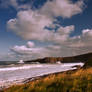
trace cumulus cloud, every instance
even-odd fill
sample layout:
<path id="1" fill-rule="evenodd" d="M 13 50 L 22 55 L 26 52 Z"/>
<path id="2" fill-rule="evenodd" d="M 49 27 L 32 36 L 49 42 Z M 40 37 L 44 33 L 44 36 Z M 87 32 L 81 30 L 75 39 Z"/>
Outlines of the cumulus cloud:
<path id="1" fill-rule="evenodd" d="M 68 18 L 72 17 L 72 16 L 82 12 L 83 10 L 84 4 L 83 0 L 79 0 L 75 3 L 72 2 L 72 0 L 51 0 L 53 1 L 48 1 L 43 7 L 40 11 L 42 13 L 47 15 L 51 17 L 54 16 L 62 16 L 64 18 Z"/>
<path id="2" fill-rule="evenodd" d="M 66 38 L 64 37 L 69 35 L 63 35 L 62 34 L 61 32 L 60 34 L 58 30 L 58 33 L 55 33 L 53 29 L 53 31 L 50 31 L 44 28 L 51 25 L 54 25 L 53 22 L 55 20 L 53 16 L 58 17 L 56 16 L 60 16 L 63 17 L 68 18 L 72 16 L 81 12 L 82 12 L 83 8 L 82 10 L 84 4 L 82 0 L 79 0 L 75 3 L 74 3 L 70 0 L 54 0 L 52 1 L 47 1 L 44 6 L 40 9 L 34 11 L 31 9 L 23 11 L 19 11 L 17 15 L 17 18 L 11 19 L 7 22 L 8 31 L 9 30 L 10 30 L 14 32 L 18 35 L 27 40 L 33 40 L 48 41 L 51 39 L 56 39 L 54 38 L 60 39 L 61 35 L 62 35 L 62 40 Z M 66 29 L 66 33 L 68 28 L 70 29 L 70 27 L 66 28 L 60 27 L 62 31 L 63 30 Z"/>
<path id="3" fill-rule="evenodd" d="M 17 0 L 4 0 L 6 1 L 2 0 L 0 2 L 0 7 L 7 8 L 11 6 L 15 8 L 19 7 L 18 6 Z"/>
<path id="4" fill-rule="evenodd" d="M 31 53 L 33 50 L 35 45 L 34 42 L 30 41 L 28 41 L 26 45 L 18 46 L 17 45 L 10 49 L 12 50 L 10 51 L 17 52 L 17 54 L 23 55 L 21 54 L 23 54 L 27 55 Z M 34 53 L 40 49 L 35 48 L 37 49 L 34 50 Z"/>
<path id="5" fill-rule="evenodd" d="M 54 37 L 51 39 L 49 39 L 55 43 L 62 44 L 63 44 L 67 42 L 68 39 L 69 41 L 70 35 L 74 30 L 75 26 L 74 28 L 74 25 L 69 25 L 71 26 L 62 27 L 62 26 L 58 29 L 56 33 L 54 33 Z"/>
<path id="6" fill-rule="evenodd" d="M 92 46 L 92 29 L 86 29 L 84 30 L 83 30 L 81 35 L 73 37 L 72 39 L 71 37 L 71 43 L 72 41 L 71 47 L 88 47 L 88 48 Z"/>
<path id="7" fill-rule="evenodd" d="M 51 35 L 51 32 L 47 30 L 44 29 L 44 27 L 50 25 L 52 21 L 52 20 L 43 15 L 38 14 L 38 13 L 31 10 L 27 10 L 29 11 L 22 11 L 18 12 L 17 16 L 18 17 L 14 19 L 10 19 L 7 24 L 8 29 L 9 29 L 14 32 L 18 35 L 25 39 L 30 40 L 28 39 L 33 40 L 35 40 L 40 39 L 40 40 L 44 39 L 44 36 L 47 35 L 47 37 L 50 33 Z"/>
<path id="8" fill-rule="evenodd" d="M 22 11 L 18 13 L 17 18 L 9 20 L 7 24 L 8 29 L 9 29 L 14 32 L 18 35 L 25 39 L 29 40 L 33 40 L 46 41 L 60 42 L 61 40 L 61 42 L 66 40 L 69 36 L 70 34 L 74 29 L 74 25 L 72 25 L 64 27 L 61 26 L 57 31 L 56 33 L 53 29 L 53 31 L 48 31 L 50 30 L 45 29 L 45 26 L 49 26 L 52 22 L 52 19 L 50 19 L 43 15 L 37 14 L 37 12 L 34 12 L 29 10 L 27 11 Z"/>
<path id="9" fill-rule="evenodd" d="M 64 56 L 66 53 L 66 56 L 69 56 L 71 51 L 71 49 L 67 48 L 65 47 L 67 46 L 61 46 L 63 47 L 56 45 L 50 45 L 43 47 L 37 47 L 39 46 L 35 47 L 30 47 L 30 48 L 25 45 L 23 46 L 15 46 L 11 48 L 11 51 L 15 54 L 18 59 L 29 60 L 34 59 L 47 57 L 54 56 L 56 57 L 57 55 L 57 57 L 62 56 Z M 67 49 L 67 53 L 66 51 Z"/>
<path id="10" fill-rule="evenodd" d="M 50 54 L 46 48 L 42 47 L 28 47 L 28 43 L 30 42 L 27 42 L 27 44 L 23 46 L 15 46 L 11 48 L 11 50 L 16 56 L 17 57 L 19 58 L 17 59 L 21 59 L 21 58 L 25 60 L 27 60 L 30 59 L 28 60 L 32 59 L 41 58 L 47 56 L 51 55 Z"/>
<path id="11" fill-rule="evenodd" d="M 19 4 L 19 1 L 23 2 L 23 0 L 0 0 L 0 8 L 8 8 L 12 7 L 17 10 L 30 9 L 31 8 L 31 4 L 30 6 L 26 4 Z"/>
<path id="12" fill-rule="evenodd" d="M 64 56 L 64 57 L 67 56 L 74 56 L 80 54 L 86 53 L 92 51 L 92 29 L 84 29 L 86 30 L 82 30 L 82 34 L 78 36 L 70 37 L 66 38 L 68 39 L 62 43 L 61 41 L 60 43 L 56 45 L 56 44 L 49 45 L 49 44 L 45 46 L 40 46 L 40 47 L 33 42 L 29 41 L 28 41 L 26 45 L 20 46 L 15 46 L 11 48 L 11 50 L 14 54 L 15 52 L 16 57 L 20 58 L 19 59 L 21 58 L 25 60 L 32 59 L 47 57 L 53 56 L 57 57 L 61 56 L 59 57 Z M 67 29 L 66 35 L 70 33 L 72 31 L 68 30 Z M 70 29 L 72 28 L 73 30 L 73 26 L 71 26 Z M 62 34 L 63 36 L 63 31 Z M 66 28 L 68 28 L 67 26 Z M 65 33 L 64 34 L 65 36 Z"/>
<path id="13" fill-rule="evenodd" d="M 35 44 L 33 42 L 29 41 L 27 43 L 27 47 L 29 47 L 30 48 L 35 46 Z"/>
<path id="14" fill-rule="evenodd" d="M 89 39 L 85 40 L 86 35 L 85 36 L 84 39 L 82 38 L 84 34 L 80 35 L 80 39 L 79 37 L 71 38 L 72 39 L 71 41 L 60 45 L 61 44 L 57 45 L 50 45 L 43 47 L 44 46 L 40 47 L 39 46 L 33 47 L 27 47 L 27 45 L 21 46 L 15 46 L 11 48 L 11 51 L 15 53 L 16 57 L 18 57 L 18 59 L 22 58 L 22 59 L 26 60 L 30 59 L 28 60 L 33 59 L 40 58 L 53 56 L 58 57 L 65 56 L 63 57 L 68 56 L 74 56 L 80 54 L 86 53 L 92 51 L 92 36 L 90 36 L 90 41 Z"/>
<path id="15" fill-rule="evenodd" d="M 54 30 L 52 31 L 50 31 L 44 28 L 47 27 L 51 25 L 55 25 L 53 23 L 54 19 L 55 21 L 54 16 L 56 17 L 59 16 L 67 18 L 71 18 L 70 17 L 83 11 L 83 8 L 84 4 L 82 0 L 78 0 L 78 1 L 74 3 L 70 0 L 53 0 L 51 1 L 47 1 L 43 7 L 39 9 L 34 11 L 31 9 L 23 11 L 19 11 L 17 15 L 17 18 L 11 19 L 7 22 L 7 26 L 8 30 L 10 30 L 14 32 L 18 35 L 22 37 L 23 39 L 30 40 L 48 41 L 55 41 L 59 42 L 61 39 L 61 42 L 65 40 L 69 37 L 69 33 L 73 30 L 74 30 L 74 26 L 60 27 L 58 31 L 57 32 L 56 34 Z"/>
<path id="16" fill-rule="evenodd" d="M 81 32 L 83 33 L 78 36 L 71 37 L 70 34 L 74 31 L 75 27 L 74 25 L 65 26 L 57 25 L 59 28 L 56 30 L 49 30 L 44 27 L 51 27 L 55 28 L 56 25 L 52 22 L 56 19 L 53 17 L 57 17 L 60 16 L 64 18 L 70 18 L 74 15 L 81 13 L 83 10 L 84 3 L 83 0 L 79 0 L 74 3 L 70 0 L 53 0 L 51 1 L 49 0 L 40 8 L 36 10 L 35 11 L 31 9 L 25 10 L 22 11 L 22 10 L 17 13 L 17 17 L 13 19 L 11 19 L 7 22 L 7 26 L 8 30 L 13 32 L 17 34 L 19 36 L 26 40 L 34 40 L 43 42 L 43 45 L 45 42 L 49 42 L 54 44 L 55 45 L 50 45 L 43 47 L 44 46 L 40 47 L 36 46 L 34 43 L 29 41 L 26 45 L 20 46 L 15 46 L 11 48 L 12 53 L 13 52 L 20 57 L 27 58 L 25 59 L 31 58 L 31 59 L 43 57 L 50 56 L 70 56 L 79 54 L 90 51 L 92 50 L 91 48 L 92 44 L 92 29 L 86 29 Z"/>

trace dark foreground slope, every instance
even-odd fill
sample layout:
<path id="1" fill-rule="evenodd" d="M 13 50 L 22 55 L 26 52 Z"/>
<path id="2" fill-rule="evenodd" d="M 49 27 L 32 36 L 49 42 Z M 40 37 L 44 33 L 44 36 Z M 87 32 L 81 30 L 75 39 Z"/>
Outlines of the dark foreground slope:
<path id="1" fill-rule="evenodd" d="M 85 62 L 89 60 L 92 60 L 92 53 L 86 53 L 88 54 L 77 55 L 79 56 L 66 57 L 45 57 L 47 58 L 33 60 L 25 61 L 25 63 L 34 62 L 47 63 L 57 63 L 55 62 L 59 61 L 63 63 L 68 63 L 72 62 L 70 63 L 75 62 Z"/>

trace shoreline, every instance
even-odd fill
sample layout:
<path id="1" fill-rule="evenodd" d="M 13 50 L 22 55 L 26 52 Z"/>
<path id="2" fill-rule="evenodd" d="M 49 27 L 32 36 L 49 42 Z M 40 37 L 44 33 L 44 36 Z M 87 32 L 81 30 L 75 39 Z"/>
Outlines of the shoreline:
<path id="1" fill-rule="evenodd" d="M 47 70 L 43 72 L 37 74 L 35 76 L 23 77 L 22 78 L 19 78 L 17 77 L 17 79 L 14 79 L 14 80 L 2 80 L 0 81 L 0 90 L 6 89 L 14 85 L 21 85 L 21 84 L 25 84 L 32 81 L 34 81 L 53 74 L 59 74 L 59 73 L 68 72 L 68 71 L 75 71 L 82 67 L 83 65 L 78 64 L 78 65 L 68 65 L 68 66 L 63 66 L 63 68 L 58 69 L 59 66 L 62 66 L 60 64 L 58 64 L 58 67 L 54 67 L 54 68 L 53 67 L 51 68 L 51 65 L 50 68 L 48 68 L 48 70 L 50 69 L 52 70 L 52 69 L 57 69 L 53 71 L 48 71 L 48 72 L 46 72 Z M 44 68 L 40 68 L 40 69 L 46 69 L 47 67 Z M 67 68 L 63 69 L 64 67 L 67 67 Z M 28 70 L 25 70 L 25 71 L 28 71 Z M 37 68 L 38 70 L 39 68 Z M 21 70 L 24 71 L 24 70 Z M 63 69 L 63 70 L 62 70 Z M 34 72 L 34 71 L 33 72 Z"/>
<path id="2" fill-rule="evenodd" d="M 13 82 L 9 82 L 7 86 L 3 85 L 4 86 L 0 87 L 0 91 L 5 90 L 3 89 L 8 89 L 10 87 L 14 85 L 20 85 L 24 84 L 38 80 L 39 80 L 48 76 L 56 74 L 55 75 L 62 73 L 67 73 L 71 71 L 72 72 L 79 70 L 77 69 L 71 69 L 69 70 L 58 72 L 50 73 L 38 76 L 30 78 L 27 78 L 26 80 L 26 78 L 22 80 L 14 80 Z"/>

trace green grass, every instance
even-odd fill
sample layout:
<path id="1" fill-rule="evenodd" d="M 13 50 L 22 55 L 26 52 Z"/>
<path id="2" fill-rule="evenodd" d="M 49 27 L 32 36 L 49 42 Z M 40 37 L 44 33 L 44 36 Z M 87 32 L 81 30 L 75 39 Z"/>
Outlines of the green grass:
<path id="1" fill-rule="evenodd" d="M 15 85 L 9 88 L 4 90 L 3 92 L 92 92 L 92 68 L 87 68 L 89 69 L 80 69 L 76 71 L 71 71 L 57 74 L 53 74 L 46 77 L 42 78 L 38 80 L 33 81 L 22 85 Z"/>

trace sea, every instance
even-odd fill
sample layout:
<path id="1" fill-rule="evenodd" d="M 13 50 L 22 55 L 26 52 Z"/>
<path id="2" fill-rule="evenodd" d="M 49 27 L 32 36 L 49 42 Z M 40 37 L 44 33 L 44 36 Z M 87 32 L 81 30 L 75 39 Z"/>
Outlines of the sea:
<path id="1" fill-rule="evenodd" d="M 64 71 L 76 69 L 77 68 L 72 66 L 80 65 L 81 67 L 85 64 L 81 62 L 77 63 L 64 63 L 50 64 L 46 64 L 34 63 L 30 64 L 26 63 L 28 64 L 23 63 L 13 62 L 6 62 L 2 61 L 4 62 L 0 62 L 0 88 L 8 87 L 9 86 L 15 84 L 19 84 L 24 83 L 22 82 L 30 78 L 34 78 L 40 76 L 47 75 L 53 73 L 63 72 Z"/>

